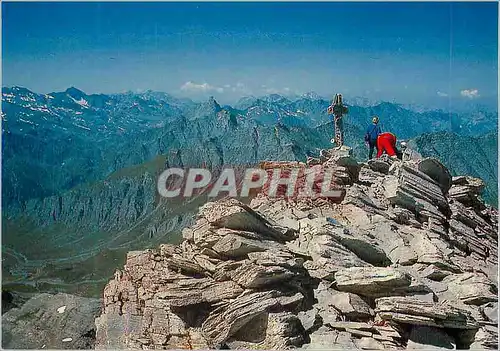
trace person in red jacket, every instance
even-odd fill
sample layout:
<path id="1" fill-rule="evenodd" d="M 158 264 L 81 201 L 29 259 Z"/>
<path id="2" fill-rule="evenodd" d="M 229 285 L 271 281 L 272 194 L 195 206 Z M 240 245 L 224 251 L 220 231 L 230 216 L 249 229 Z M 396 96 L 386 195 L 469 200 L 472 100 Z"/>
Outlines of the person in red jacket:
<path id="1" fill-rule="evenodd" d="M 378 152 L 377 153 L 376 158 L 380 158 L 380 157 L 385 151 L 389 156 L 393 157 L 397 157 L 396 140 L 396 136 L 393 134 L 389 132 L 385 132 L 380 134 L 379 134 L 377 138 L 377 148 Z"/>

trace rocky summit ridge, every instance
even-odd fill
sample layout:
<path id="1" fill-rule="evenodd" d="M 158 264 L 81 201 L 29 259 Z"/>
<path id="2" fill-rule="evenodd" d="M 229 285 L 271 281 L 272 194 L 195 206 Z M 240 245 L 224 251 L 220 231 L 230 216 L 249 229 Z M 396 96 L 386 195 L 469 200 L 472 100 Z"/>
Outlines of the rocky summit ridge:
<path id="1" fill-rule="evenodd" d="M 412 349 L 432 346 L 446 348 L 497 348 L 497 211 L 483 203 L 478 195 L 485 184 L 481 180 L 468 177 L 451 177 L 446 168 L 435 158 L 401 162 L 385 158 L 358 164 L 345 149 L 324 151 L 319 159 L 308 160 L 324 167 L 336 167 L 336 178 L 345 191 L 342 200 L 333 202 L 326 199 L 288 199 L 270 198 L 262 191 L 248 206 L 231 197 L 201 206 L 195 225 L 183 230 L 184 241 L 178 246 L 163 244 L 158 249 L 129 253 L 124 267 L 104 289 L 104 311 L 97 321 L 97 348 L 148 348 L 339 349 Z M 275 167 L 287 168 L 287 163 L 276 163 Z"/>
<path id="2" fill-rule="evenodd" d="M 485 184 L 479 179 L 466 176 L 453 177 L 437 159 L 430 158 L 401 161 L 385 157 L 360 164 L 351 156 L 347 147 L 334 150 L 323 150 L 319 158 L 311 158 L 303 165 L 335 169 L 336 183 L 342 190 L 342 198 L 332 201 L 327 198 L 271 198 L 264 189 L 247 205 L 231 197 L 207 203 L 200 208 L 195 224 L 183 230 L 183 242 L 179 245 L 162 244 L 157 249 L 129 252 L 124 266 L 105 287 L 101 311 L 95 321 L 95 342 L 91 345 L 97 349 L 289 349 L 293 348 L 308 349 L 498 349 L 497 210 L 483 203 L 480 194 Z M 23 307 L 9 310 L 3 318 L 12 334 Z M 83 344 L 79 335 L 72 335 L 72 341 L 56 344 L 57 348 L 74 348 Z M 266 162 L 264 169 L 297 167 L 297 163 Z M 70 335 L 72 330 L 63 330 L 59 335 Z M 53 319 L 61 318 L 62 314 L 54 313 Z"/>

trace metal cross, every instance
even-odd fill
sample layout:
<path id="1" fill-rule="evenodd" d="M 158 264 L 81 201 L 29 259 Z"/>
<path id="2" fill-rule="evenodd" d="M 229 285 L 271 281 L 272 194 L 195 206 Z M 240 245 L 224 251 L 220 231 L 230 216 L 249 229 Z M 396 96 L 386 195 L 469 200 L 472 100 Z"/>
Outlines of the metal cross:
<path id="1" fill-rule="evenodd" d="M 343 105 L 342 96 L 341 94 L 336 94 L 332 100 L 332 104 L 328 107 L 327 112 L 329 114 L 334 114 L 334 128 L 335 128 L 333 141 L 337 147 L 341 147 L 343 144 L 343 128 L 341 119 L 343 115 L 348 113 L 347 107 Z"/>

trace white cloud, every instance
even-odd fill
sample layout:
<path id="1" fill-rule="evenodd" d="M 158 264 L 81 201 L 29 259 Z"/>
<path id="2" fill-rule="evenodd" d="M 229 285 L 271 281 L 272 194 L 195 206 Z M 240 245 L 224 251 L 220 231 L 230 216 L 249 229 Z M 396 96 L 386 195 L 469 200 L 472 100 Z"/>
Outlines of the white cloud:
<path id="1" fill-rule="evenodd" d="M 183 91 L 192 92 L 215 92 L 222 93 L 224 92 L 224 88 L 210 85 L 211 84 L 206 83 L 198 84 L 191 81 L 188 81 L 182 85 L 180 89 Z"/>
<path id="2" fill-rule="evenodd" d="M 292 93 L 292 91 L 289 87 L 279 88 L 268 87 L 264 85 L 262 85 L 263 91 L 267 94 L 280 94 L 287 95 Z"/>
<path id="3" fill-rule="evenodd" d="M 443 97 L 448 97 L 448 94 L 443 92 L 438 91 L 437 94 L 438 96 Z"/>
<path id="4" fill-rule="evenodd" d="M 466 97 L 470 99 L 476 98 L 480 96 L 477 89 L 465 89 L 460 92 L 461 94 L 461 96 Z"/>
<path id="5" fill-rule="evenodd" d="M 235 92 L 247 92 L 248 90 L 244 84 L 240 82 L 237 82 L 236 85 L 232 86 L 230 85 L 232 91 Z"/>
<path id="6" fill-rule="evenodd" d="M 276 94 L 280 93 L 280 90 L 273 88 L 265 88 L 265 93 L 270 94 Z"/>

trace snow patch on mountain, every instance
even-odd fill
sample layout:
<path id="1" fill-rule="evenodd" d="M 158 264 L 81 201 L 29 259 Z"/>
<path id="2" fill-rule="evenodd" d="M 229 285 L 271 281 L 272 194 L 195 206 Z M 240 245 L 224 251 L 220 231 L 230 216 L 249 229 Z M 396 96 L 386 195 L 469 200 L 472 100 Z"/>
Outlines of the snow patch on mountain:
<path id="1" fill-rule="evenodd" d="M 70 96 L 71 99 L 76 103 L 84 108 L 90 108 L 88 101 L 84 100 L 86 99 L 81 98 L 78 100 L 77 100 L 74 98 Z"/>

